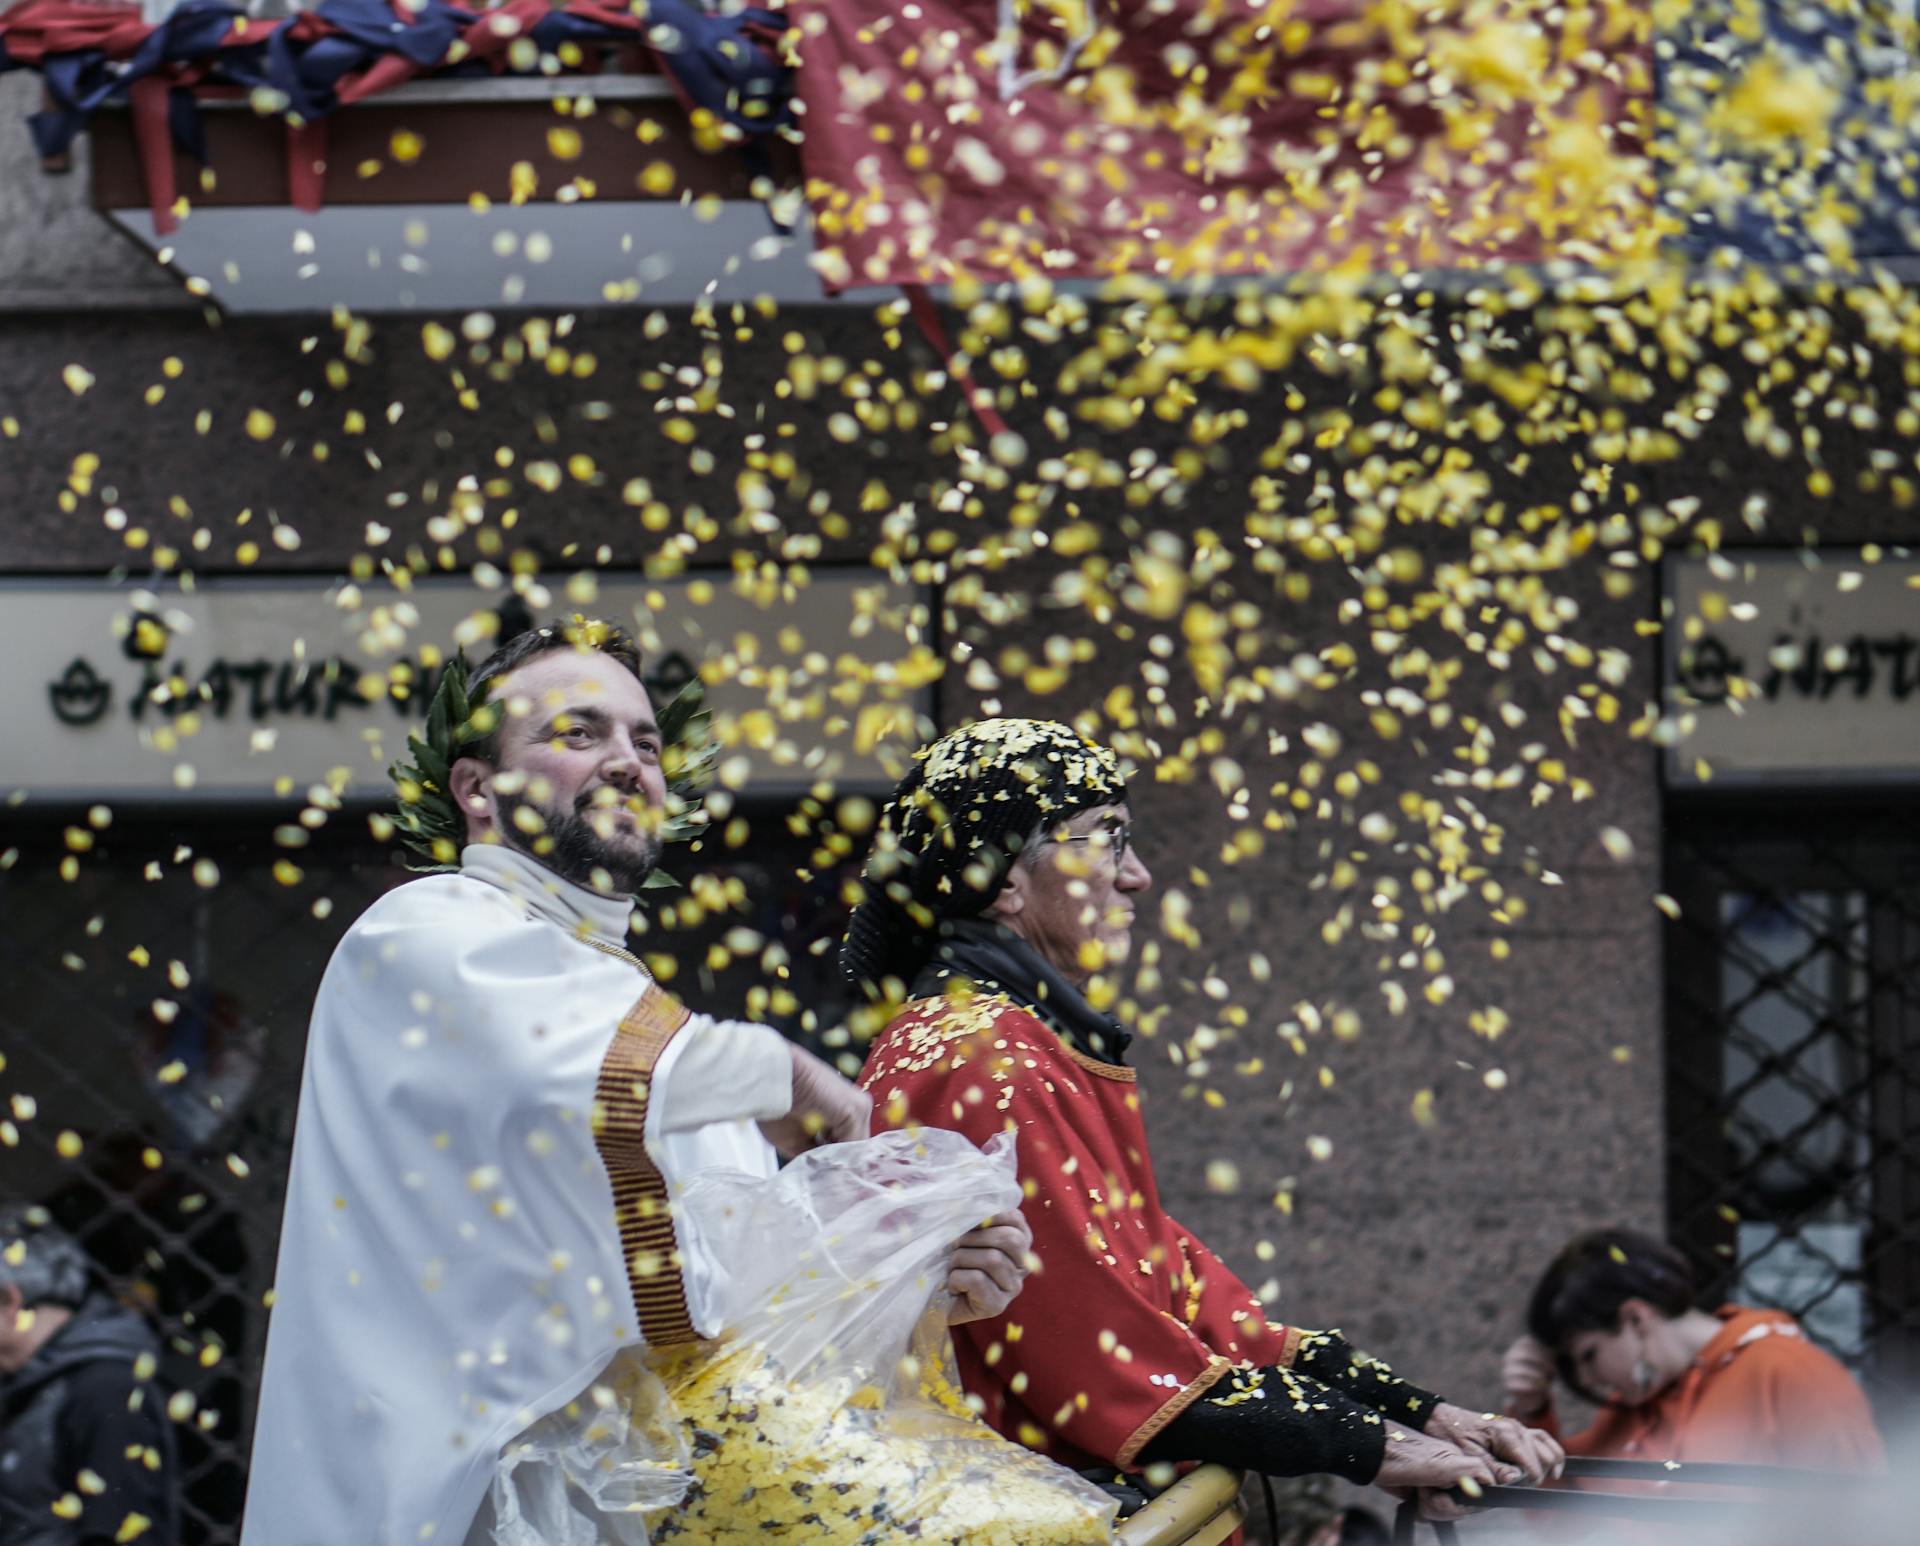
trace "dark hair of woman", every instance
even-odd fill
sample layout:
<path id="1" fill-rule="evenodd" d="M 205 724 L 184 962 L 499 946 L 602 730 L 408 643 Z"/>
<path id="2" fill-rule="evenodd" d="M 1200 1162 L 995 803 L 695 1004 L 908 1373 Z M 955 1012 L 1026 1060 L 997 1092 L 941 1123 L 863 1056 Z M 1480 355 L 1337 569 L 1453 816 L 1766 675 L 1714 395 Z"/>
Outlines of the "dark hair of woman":
<path id="1" fill-rule="evenodd" d="M 1610 1332 L 1619 1328 L 1622 1307 L 1629 1299 L 1640 1299 L 1666 1319 L 1678 1318 L 1694 1307 L 1698 1291 L 1694 1269 L 1682 1254 L 1657 1237 L 1624 1228 L 1608 1228 L 1583 1233 L 1562 1249 L 1534 1289 L 1526 1314 L 1529 1333 L 1554 1353 L 1561 1377 L 1581 1396 L 1598 1401 L 1574 1376 L 1567 1343 L 1578 1332 Z"/>

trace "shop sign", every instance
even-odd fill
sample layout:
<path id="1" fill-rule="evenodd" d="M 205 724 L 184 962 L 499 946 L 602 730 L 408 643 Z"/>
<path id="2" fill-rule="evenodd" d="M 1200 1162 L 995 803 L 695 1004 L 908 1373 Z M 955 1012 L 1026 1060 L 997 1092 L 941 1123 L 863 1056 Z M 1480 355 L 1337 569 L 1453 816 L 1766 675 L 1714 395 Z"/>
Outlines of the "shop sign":
<path id="1" fill-rule="evenodd" d="M 1868 564 L 1856 553 L 1735 553 L 1670 561 L 1667 569 L 1666 686 L 1669 725 L 1668 782 L 1686 787 L 1824 782 L 1920 782 L 1920 562 L 1887 558 Z"/>
<path id="2" fill-rule="evenodd" d="M 822 570 L 799 588 L 718 575 L 661 581 L 607 573 L 522 599 L 489 597 L 467 582 L 418 582 L 406 592 L 316 579 L 219 580 L 165 588 L 91 581 L 0 581 L 0 633 L 7 645 L 13 732 L 0 739 L 0 798 L 23 791 L 29 799 L 270 798 L 329 783 L 343 799 L 389 797 L 385 770 L 424 715 L 425 695 L 458 642 L 475 664 L 490 650 L 486 630 L 503 609 L 544 619 L 580 613 L 628 625 L 642 642 L 649 685 L 658 706 L 698 673 L 708 683 L 730 781 L 760 794 L 789 794 L 828 779 L 840 790 L 884 791 L 895 781 L 918 738 L 937 666 L 928 645 L 928 593 L 859 571 Z"/>

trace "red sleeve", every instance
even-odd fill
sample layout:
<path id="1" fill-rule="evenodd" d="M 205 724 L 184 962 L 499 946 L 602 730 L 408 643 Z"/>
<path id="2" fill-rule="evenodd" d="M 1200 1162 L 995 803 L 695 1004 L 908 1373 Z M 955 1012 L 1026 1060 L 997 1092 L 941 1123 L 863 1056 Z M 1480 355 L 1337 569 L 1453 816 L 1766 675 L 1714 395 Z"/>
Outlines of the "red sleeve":
<path id="1" fill-rule="evenodd" d="M 1200 1238 L 1167 1215 L 1180 1258 L 1180 1278 L 1184 1300 L 1180 1316 L 1209 1347 L 1237 1361 L 1262 1366 L 1292 1367 L 1306 1330 L 1268 1321 L 1261 1300 Z"/>
<path id="2" fill-rule="evenodd" d="M 971 1349 L 976 1365 L 1012 1400 L 1005 1409 L 1029 1413 L 1001 1431 L 1035 1449 L 1048 1450 L 1055 1431 L 1070 1447 L 1125 1468 L 1163 1427 L 1209 1388 L 1231 1365 L 1175 1316 L 1157 1307 L 1125 1281 L 1142 1263 L 1114 1251 L 1095 1207 L 1101 1176 L 1076 1149 L 1069 1125 L 1060 1114 L 1061 1095 L 1045 1064 L 997 1049 L 993 1022 L 941 1040 L 924 1020 L 905 1038 L 898 1022 L 876 1047 L 862 1081 L 874 1097 L 880 1124 L 903 1127 L 918 1122 L 958 1130 L 979 1144 L 1010 1127 L 1018 1136 L 1019 1168 L 1038 1266 L 1005 1316 L 954 1328 L 955 1340 Z M 988 1403 L 988 1419 L 1000 1428 L 993 1390 L 976 1390 Z"/>

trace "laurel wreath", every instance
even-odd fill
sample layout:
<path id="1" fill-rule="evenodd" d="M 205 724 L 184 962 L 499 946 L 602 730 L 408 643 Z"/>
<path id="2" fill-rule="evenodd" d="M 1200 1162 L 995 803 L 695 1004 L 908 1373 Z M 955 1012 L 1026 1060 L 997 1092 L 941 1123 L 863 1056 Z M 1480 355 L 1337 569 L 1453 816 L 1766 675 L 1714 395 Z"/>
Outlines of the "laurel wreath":
<path id="1" fill-rule="evenodd" d="M 395 761 L 387 771 L 396 788 L 397 805 L 391 818 L 397 837 L 422 863 L 407 865 L 418 873 L 458 871 L 458 856 L 465 839 L 465 823 L 453 802 L 450 771 L 467 747 L 484 739 L 499 723 L 499 709 L 483 694 L 470 702 L 465 688 L 470 672 L 463 652 L 458 652 L 442 671 L 429 707 L 423 735 L 408 734 L 407 744 L 411 762 Z M 702 683 L 696 676 L 657 714 L 662 740 L 662 765 L 667 781 L 667 811 L 660 831 L 664 843 L 686 842 L 706 826 L 703 796 L 713 780 L 718 751 Z M 674 877 L 657 867 L 642 884 L 641 892 L 678 886 Z"/>

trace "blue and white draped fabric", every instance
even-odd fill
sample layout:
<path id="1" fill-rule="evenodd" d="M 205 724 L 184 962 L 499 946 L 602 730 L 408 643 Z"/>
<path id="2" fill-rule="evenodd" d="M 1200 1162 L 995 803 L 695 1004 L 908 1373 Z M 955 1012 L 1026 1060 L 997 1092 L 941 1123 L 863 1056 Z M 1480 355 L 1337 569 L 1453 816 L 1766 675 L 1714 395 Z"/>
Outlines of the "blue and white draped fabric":
<path id="1" fill-rule="evenodd" d="M 1855 263 L 1913 255 L 1920 237 L 1920 197 L 1912 181 L 1915 144 L 1910 107 L 1920 85 L 1919 30 L 1911 0 L 1701 0 L 1672 10 L 1659 34 L 1655 62 L 1661 124 L 1654 143 L 1665 209 L 1684 222 L 1675 244 L 1696 261 L 1731 252 L 1746 260 L 1791 265 L 1815 258 L 1843 271 Z M 1748 97 L 1777 134 L 1742 135 L 1744 101 Z"/>
<path id="2" fill-rule="evenodd" d="M 130 85 L 161 72 L 189 72 L 192 83 L 174 86 L 170 119 L 176 142 L 198 157 L 205 155 L 192 95 L 195 84 L 267 93 L 255 102 L 313 123 L 339 107 L 341 82 L 389 57 L 403 58 L 418 75 L 459 78 L 512 70 L 504 42 L 523 33 L 547 56 L 564 46 L 639 47 L 651 53 L 685 100 L 731 125 L 752 140 L 791 126 L 788 71 L 769 44 L 788 26 L 780 12 L 750 7 L 720 16 L 686 0 L 651 0 L 642 17 L 612 0 L 573 0 L 557 7 L 516 0 L 486 11 L 430 0 L 400 8 L 383 0 L 328 0 L 284 20 L 246 22 L 245 9 L 227 0 L 188 0 L 154 23 L 138 23 L 75 0 L 25 0 L 0 14 L 0 74 L 12 68 L 39 68 L 55 107 L 29 118 L 37 149 L 44 158 L 63 154 L 99 107 L 123 99 Z M 511 16 L 520 26 L 490 54 L 474 48 L 472 30 L 493 18 Z M 458 61 L 447 61 L 454 44 L 465 39 L 469 51 Z"/>

